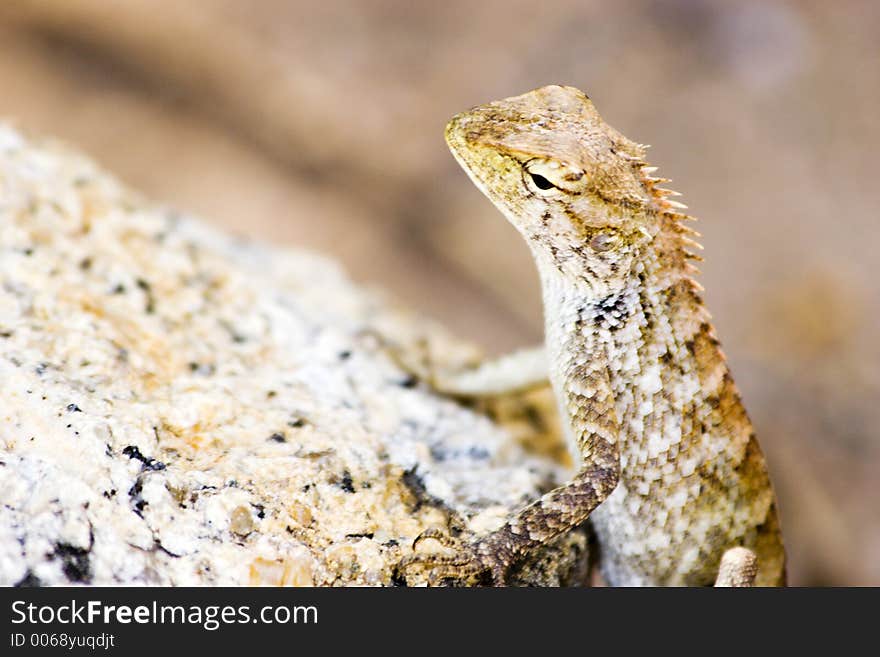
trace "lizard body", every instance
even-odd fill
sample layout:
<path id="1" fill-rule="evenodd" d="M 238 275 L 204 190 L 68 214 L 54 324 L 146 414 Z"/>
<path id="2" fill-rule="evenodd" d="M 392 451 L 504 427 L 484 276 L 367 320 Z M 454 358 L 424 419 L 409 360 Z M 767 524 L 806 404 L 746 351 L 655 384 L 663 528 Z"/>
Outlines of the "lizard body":
<path id="1" fill-rule="evenodd" d="M 514 376 L 515 386 L 538 374 L 541 362 L 555 392 L 570 449 L 581 467 L 573 479 L 515 514 L 498 530 L 457 547 L 454 556 L 414 554 L 404 565 L 420 564 L 436 574 L 477 577 L 488 574 L 496 585 L 503 583 L 509 567 L 525 554 L 589 518 L 598 538 L 602 574 L 611 585 L 704 585 L 713 583 L 727 552 L 719 581 L 785 584 L 785 560 L 774 497 L 765 462 L 693 277 L 694 242 L 675 192 L 661 188 L 645 160 L 645 150 L 605 124 L 585 94 L 571 87 L 550 86 L 478 107 L 454 117 L 445 130 L 447 141 L 458 162 L 528 242 L 542 283 L 545 323 L 545 349 L 522 356 L 533 374 Z M 444 390 L 474 394 L 499 392 L 516 359 L 506 358 L 502 369 L 489 363 L 477 370 L 441 379 Z M 731 570 L 740 551 L 752 555 L 740 575 Z"/>

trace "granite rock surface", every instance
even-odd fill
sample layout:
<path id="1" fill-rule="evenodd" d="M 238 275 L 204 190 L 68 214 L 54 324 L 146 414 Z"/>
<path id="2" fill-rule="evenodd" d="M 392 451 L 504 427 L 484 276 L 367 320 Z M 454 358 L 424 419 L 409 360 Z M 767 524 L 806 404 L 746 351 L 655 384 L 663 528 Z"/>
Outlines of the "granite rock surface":
<path id="1" fill-rule="evenodd" d="M 434 357 L 451 362 L 472 359 L 476 352 L 433 325 L 396 308 L 379 293 L 353 285 L 336 264 L 314 254 L 242 242 L 138 196 L 83 157 L 53 142 L 32 139 L 0 124 L 0 584 L 309 585 L 388 585 L 399 583 L 394 567 L 421 531 L 462 517 L 471 531 L 491 530 L 509 512 L 565 477 L 565 469 L 548 456 L 525 449 L 522 444 L 549 430 L 534 400 L 501 400 L 488 414 L 434 394 L 389 357 L 385 344 L 429 346 Z M 529 562 L 521 573 L 523 584 L 577 583 L 584 577 L 585 538 L 575 532 Z"/>

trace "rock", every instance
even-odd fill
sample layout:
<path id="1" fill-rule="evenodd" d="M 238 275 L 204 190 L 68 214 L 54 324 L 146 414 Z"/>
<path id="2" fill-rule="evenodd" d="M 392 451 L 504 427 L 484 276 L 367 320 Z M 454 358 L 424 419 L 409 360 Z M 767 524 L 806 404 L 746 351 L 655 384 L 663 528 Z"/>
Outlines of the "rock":
<path id="1" fill-rule="evenodd" d="M 245 243 L 136 196 L 86 159 L 50 142 L 31 140 L 0 124 L 0 394 L 3 400 L 0 456 L 0 584 L 323 585 L 387 585 L 397 583 L 394 566 L 426 527 L 446 527 L 452 510 L 467 519 L 471 531 L 491 530 L 509 510 L 535 497 L 565 473 L 551 458 L 524 450 L 521 441 L 543 431 L 528 399 L 499 401 L 500 422 L 433 393 L 397 366 L 382 344 L 391 339 L 410 345 L 427 342 L 441 360 L 469 359 L 475 352 L 438 328 L 394 308 L 380 293 L 356 288 L 332 262 L 312 254 Z M 524 566 L 520 582 L 538 584 L 576 583 L 584 577 L 585 537 L 574 531 Z"/>

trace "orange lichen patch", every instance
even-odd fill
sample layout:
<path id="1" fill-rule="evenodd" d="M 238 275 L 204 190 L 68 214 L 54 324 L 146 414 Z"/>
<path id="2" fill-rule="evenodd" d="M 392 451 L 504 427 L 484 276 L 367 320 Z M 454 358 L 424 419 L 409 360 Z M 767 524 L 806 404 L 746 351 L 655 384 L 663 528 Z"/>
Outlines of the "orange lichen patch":
<path id="1" fill-rule="evenodd" d="M 100 319 L 105 318 L 105 307 L 97 298 L 82 296 L 79 300 L 79 305 L 82 310 Z"/>
<path id="2" fill-rule="evenodd" d="M 307 527 L 312 523 L 313 517 L 311 510 L 305 505 L 297 501 L 295 501 L 288 505 L 287 510 L 290 518 L 301 527 Z"/>
<path id="3" fill-rule="evenodd" d="M 83 292 L 78 292 L 71 296 L 70 302 L 73 307 L 91 315 L 100 321 L 100 334 L 127 355 L 126 366 L 133 374 L 131 381 L 144 393 L 152 392 L 164 386 L 175 376 L 182 366 L 180 359 L 169 343 L 167 337 L 153 330 L 152 325 L 147 325 L 137 317 L 123 312 L 96 295 Z"/>
<path id="4" fill-rule="evenodd" d="M 175 451 L 182 457 L 192 457 L 209 442 L 199 421 L 190 427 L 175 426 L 163 421 L 158 432 L 160 446 L 164 449 Z"/>

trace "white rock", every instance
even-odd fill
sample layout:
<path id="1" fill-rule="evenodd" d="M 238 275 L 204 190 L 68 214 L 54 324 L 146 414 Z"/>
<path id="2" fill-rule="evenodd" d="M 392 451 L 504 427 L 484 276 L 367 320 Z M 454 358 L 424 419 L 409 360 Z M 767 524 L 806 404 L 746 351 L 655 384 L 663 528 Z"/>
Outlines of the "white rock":
<path id="1" fill-rule="evenodd" d="M 354 287 L 334 264 L 315 255 L 243 243 L 139 198 L 87 160 L 51 143 L 30 140 L 0 125 L 0 465 L 0 583 L 181 584 L 390 584 L 396 564 L 424 528 L 445 525 L 448 506 L 469 517 L 485 509 L 515 508 L 561 475 L 559 465 L 524 451 L 509 429 L 417 386 L 385 354 L 374 334 L 427 335 L 444 357 L 471 350 L 434 328 L 387 307 L 379 295 Z M 582 551 L 582 537 L 568 537 L 572 555 L 535 581 L 564 580 Z"/>

